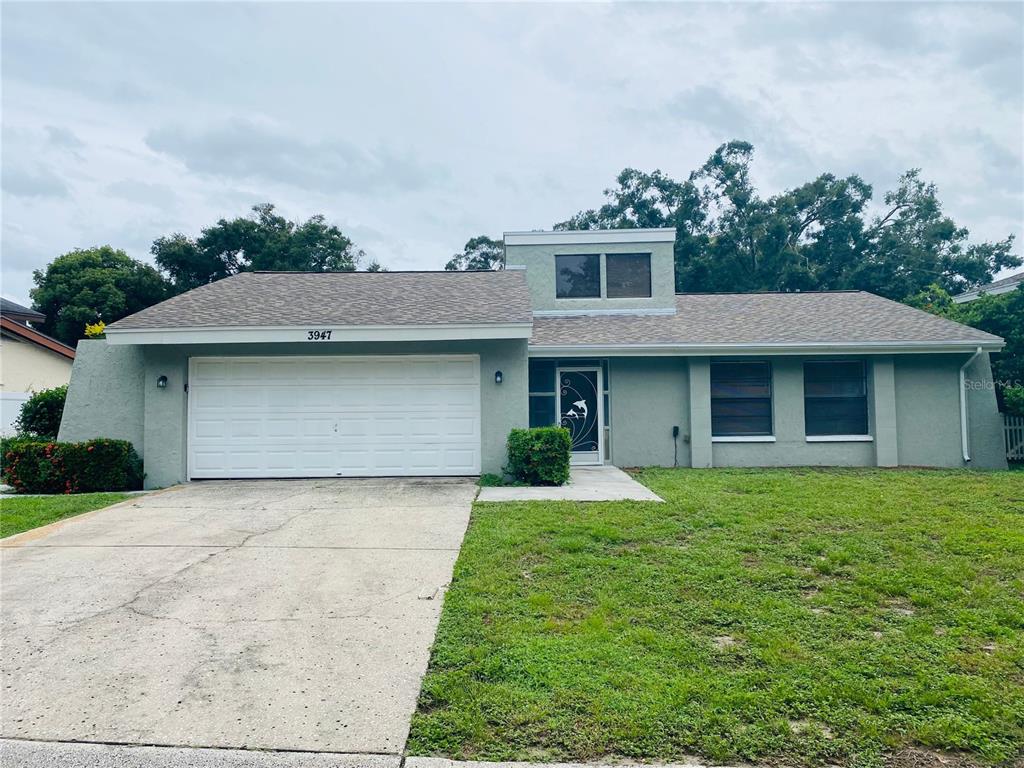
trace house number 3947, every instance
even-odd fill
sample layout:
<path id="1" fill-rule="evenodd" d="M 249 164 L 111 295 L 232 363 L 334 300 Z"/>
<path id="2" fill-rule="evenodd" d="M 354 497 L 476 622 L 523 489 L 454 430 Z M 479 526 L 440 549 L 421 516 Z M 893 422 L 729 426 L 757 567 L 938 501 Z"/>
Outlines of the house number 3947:
<path id="1" fill-rule="evenodd" d="M 330 340 L 332 331 L 330 330 L 309 330 L 307 333 L 307 340 L 316 341 L 323 341 Z"/>

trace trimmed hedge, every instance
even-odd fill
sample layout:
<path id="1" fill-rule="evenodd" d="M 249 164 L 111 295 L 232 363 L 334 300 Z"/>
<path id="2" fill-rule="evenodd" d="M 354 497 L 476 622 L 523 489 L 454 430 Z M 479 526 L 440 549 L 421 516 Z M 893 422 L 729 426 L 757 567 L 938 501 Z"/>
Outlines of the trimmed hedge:
<path id="1" fill-rule="evenodd" d="M 512 429 L 508 439 L 508 464 L 506 471 L 516 479 L 531 485 L 562 485 L 569 479 L 571 450 L 571 440 L 569 431 L 561 427 L 539 427 L 527 429 Z"/>
<path id="2" fill-rule="evenodd" d="M 19 493 L 77 493 L 134 490 L 141 488 L 143 477 L 143 464 L 130 442 L 100 438 L 79 443 L 62 443 L 21 438 L 5 439 L 2 444 L 3 465 L 2 470 L 3 480 Z"/>

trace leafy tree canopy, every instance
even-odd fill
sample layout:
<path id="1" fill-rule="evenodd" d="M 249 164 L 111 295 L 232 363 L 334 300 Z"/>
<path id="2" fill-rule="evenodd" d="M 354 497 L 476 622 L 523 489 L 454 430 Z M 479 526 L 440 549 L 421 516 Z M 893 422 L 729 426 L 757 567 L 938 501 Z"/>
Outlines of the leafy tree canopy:
<path id="1" fill-rule="evenodd" d="M 161 301 L 169 296 L 170 286 L 163 276 L 153 267 L 132 259 L 124 251 L 103 246 L 94 248 L 74 250 L 57 258 L 44 269 L 33 271 L 35 287 L 30 291 L 34 308 L 47 316 L 40 330 L 72 346 L 84 335 L 85 325 L 100 320 L 108 324 Z"/>
<path id="2" fill-rule="evenodd" d="M 958 304 L 953 301 L 951 295 L 940 286 L 934 284 L 907 299 L 906 303 L 952 320 L 969 325 L 1004 338 L 1006 342 L 1004 349 L 992 355 L 993 376 L 1003 389 L 1024 387 L 1024 286 L 1007 293 L 995 295 L 985 294 L 972 301 Z"/>
<path id="3" fill-rule="evenodd" d="M 935 185 L 922 180 L 918 170 L 909 170 L 899 180 L 896 189 L 884 194 L 882 211 L 871 216 L 868 207 L 873 197 L 872 187 L 854 174 L 841 179 L 828 173 L 793 189 L 766 198 L 759 195 L 749 178 L 754 146 L 739 140 L 720 145 L 704 165 L 679 182 L 656 170 L 648 174 L 628 167 L 617 176 L 617 186 L 605 191 L 606 203 L 599 208 L 583 211 L 554 226 L 559 229 L 675 227 L 677 231 L 675 250 L 677 291 L 771 291 L 861 289 L 901 301 L 934 283 L 950 294 L 989 281 L 999 270 L 1022 263 L 1012 252 L 1013 236 L 999 242 L 970 243 L 967 229 L 956 225 L 942 210 Z"/>
<path id="4" fill-rule="evenodd" d="M 470 239 L 466 244 L 462 252 L 456 254 L 445 264 L 445 270 L 449 271 L 472 270 L 503 270 L 505 265 L 505 256 L 503 242 L 484 235 L 480 235 Z"/>
<path id="5" fill-rule="evenodd" d="M 276 271 L 355 271 L 365 255 L 336 225 L 327 224 L 324 215 L 315 215 L 301 223 L 290 221 L 277 214 L 272 203 L 253 206 L 253 216 L 219 220 L 215 225 L 203 229 L 199 237 L 194 239 L 178 233 L 156 239 L 151 249 L 157 265 L 170 276 L 175 292 L 182 292 L 243 271 L 269 270 Z M 381 269 L 380 265 L 373 261 L 371 268 Z"/>

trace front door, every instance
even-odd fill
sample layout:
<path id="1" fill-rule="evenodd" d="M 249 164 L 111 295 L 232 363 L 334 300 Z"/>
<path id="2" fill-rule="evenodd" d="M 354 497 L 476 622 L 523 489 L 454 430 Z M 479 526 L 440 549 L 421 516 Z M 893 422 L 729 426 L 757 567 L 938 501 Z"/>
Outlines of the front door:
<path id="1" fill-rule="evenodd" d="M 558 373 L 558 409 L 560 425 L 569 430 L 572 442 L 572 465 L 603 464 L 603 405 L 601 372 L 600 368 L 559 368 Z"/>

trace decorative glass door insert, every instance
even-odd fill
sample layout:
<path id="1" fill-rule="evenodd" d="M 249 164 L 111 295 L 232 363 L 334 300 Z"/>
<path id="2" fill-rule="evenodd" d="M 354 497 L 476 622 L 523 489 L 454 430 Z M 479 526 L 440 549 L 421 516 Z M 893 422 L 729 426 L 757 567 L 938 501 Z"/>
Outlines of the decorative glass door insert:
<path id="1" fill-rule="evenodd" d="M 603 410 L 601 371 L 597 368 L 563 368 L 558 370 L 558 402 L 559 424 L 569 430 L 572 443 L 572 464 L 599 464 L 603 462 L 602 438 Z"/>

